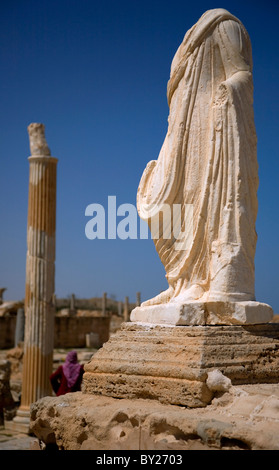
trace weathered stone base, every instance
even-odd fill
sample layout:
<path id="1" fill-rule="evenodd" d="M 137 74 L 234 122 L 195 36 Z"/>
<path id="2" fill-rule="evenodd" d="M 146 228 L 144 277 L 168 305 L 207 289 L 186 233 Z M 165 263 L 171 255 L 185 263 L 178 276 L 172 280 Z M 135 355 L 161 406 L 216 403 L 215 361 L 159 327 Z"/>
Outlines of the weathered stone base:
<path id="1" fill-rule="evenodd" d="M 185 325 L 223 325 L 246 324 L 258 324 L 267 323 L 271 321 L 273 317 L 273 309 L 267 304 L 254 301 L 228 302 L 216 301 L 206 302 L 194 301 L 181 303 L 170 302 L 166 304 L 136 307 L 131 313 L 130 318 L 132 322 L 138 322 L 156 324 L 163 324 L 180 326 Z"/>
<path id="2" fill-rule="evenodd" d="M 136 398 L 155 399 L 163 403 L 193 407 L 206 406 L 212 399 L 213 393 L 206 384 L 209 372 L 218 369 L 231 380 L 232 384 L 273 383 L 279 382 L 279 324 L 252 325 L 246 326 L 196 326 L 178 327 L 147 325 L 126 322 L 122 327 L 93 357 L 85 367 L 83 386 L 83 393 L 131 399 Z"/>
<path id="3" fill-rule="evenodd" d="M 67 394 L 59 397 L 46 397 L 31 405 L 31 430 L 46 448 L 65 450 L 139 450 L 143 451 L 150 450 L 279 450 L 279 384 L 265 384 L 263 385 L 254 385 L 232 386 L 229 392 L 216 396 L 211 404 L 204 408 L 193 409 L 171 405 L 162 404 L 157 401 L 137 399 L 131 400 L 89 395 L 79 392 Z"/>

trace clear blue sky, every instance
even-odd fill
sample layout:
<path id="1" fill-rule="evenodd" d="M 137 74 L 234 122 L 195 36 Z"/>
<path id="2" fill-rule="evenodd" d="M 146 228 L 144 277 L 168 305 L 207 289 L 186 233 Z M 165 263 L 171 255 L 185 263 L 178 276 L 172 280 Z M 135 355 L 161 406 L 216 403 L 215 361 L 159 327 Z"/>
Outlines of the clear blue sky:
<path id="1" fill-rule="evenodd" d="M 32 121 L 45 123 L 47 141 L 53 155 L 59 159 L 57 185 L 56 294 L 60 297 L 74 293 L 79 297 L 101 296 L 104 291 L 122 300 L 127 295 L 134 302 L 137 291 L 141 291 L 143 300 L 149 298 L 166 288 L 165 273 L 151 240 L 88 240 L 85 236 L 85 207 L 92 202 L 106 205 L 108 195 L 116 195 L 118 204 L 127 203 L 135 204 L 138 184 L 147 161 L 157 158 L 166 133 L 168 112 L 166 89 L 172 59 L 186 32 L 206 10 L 219 7 L 227 9 L 241 20 L 247 29 L 252 42 L 254 66 L 254 105 L 257 134 L 260 184 L 258 193 L 259 205 L 257 224 L 258 240 L 256 258 L 256 299 L 270 303 L 279 314 L 278 236 L 279 170 L 278 156 L 279 62 L 279 2 L 275 0 L 255 1 L 223 1 L 222 4 L 210 1 L 152 0 L 131 1 L 57 0 L 0 0 L 0 147 L 1 157 L 0 190 L 1 223 L 0 236 L 0 287 L 7 287 L 5 300 L 24 298 L 25 277 L 29 142 L 27 128 Z"/>

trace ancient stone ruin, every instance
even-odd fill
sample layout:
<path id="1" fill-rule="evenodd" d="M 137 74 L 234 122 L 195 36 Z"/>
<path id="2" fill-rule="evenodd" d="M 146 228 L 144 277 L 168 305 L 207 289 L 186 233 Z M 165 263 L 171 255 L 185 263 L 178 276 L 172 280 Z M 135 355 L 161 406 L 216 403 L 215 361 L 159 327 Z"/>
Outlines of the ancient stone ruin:
<path id="1" fill-rule="evenodd" d="M 53 347 L 54 315 L 52 303 L 52 297 L 55 291 L 54 281 L 55 277 L 55 241 L 56 219 L 56 168 L 58 160 L 50 155 L 50 151 L 47 145 L 44 132 L 44 125 L 39 123 L 31 123 L 28 128 L 31 155 L 29 159 L 30 168 L 29 175 L 29 186 L 27 238 L 26 277 L 25 302 L 25 324 L 23 370 L 21 404 L 13 421 L 14 427 L 20 430 L 29 430 L 30 410 L 30 404 L 40 398 L 51 394 L 51 389 L 49 378 L 52 371 L 53 357 Z"/>
<path id="2" fill-rule="evenodd" d="M 165 238 L 163 223 L 157 231 L 154 243 L 166 271 L 169 289 L 131 311 L 131 321 L 95 355 L 85 369 L 84 392 L 124 398 L 154 398 L 165 403 L 193 407 L 204 406 L 212 401 L 212 393 L 206 382 L 208 372 L 213 368 L 217 368 L 236 384 L 274 382 L 278 375 L 278 362 L 274 359 L 268 368 L 262 369 L 262 357 L 266 350 L 277 350 L 279 329 L 268 323 L 273 317 L 272 307 L 255 300 L 254 285 L 254 257 L 256 245 L 257 177 L 256 136 L 254 125 L 251 45 L 248 34 L 240 21 L 224 9 L 207 11 L 188 32 L 173 59 L 168 87 L 168 98 L 170 109 L 168 131 L 157 161 L 149 162 L 142 176 L 138 191 L 138 208 L 140 216 L 147 220 L 152 230 L 152 223 L 165 204 L 181 207 L 182 214 L 190 203 L 193 208 L 192 237 L 188 240 L 187 219 L 175 238 L 174 231 L 176 220 L 168 219 L 171 235 Z"/>
<path id="3" fill-rule="evenodd" d="M 23 402 L 25 407 L 32 402 L 30 428 L 45 446 L 55 446 L 60 449 L 180 449 L 279 449 L 278 433 L 279 427 L 279 324 L 272 323 L 273 313 L 271 306 L 256 300 L 254 288 L 258 173 L 253 106 L 252 54 L 249 36 L 241 21 L 223 8 L 206 11 L 186 34 L 173 59 L 167 90 L 170 111 L 168 131 L 158 158 L 148 163 L 140 181 L 137 200 L 139 215 L 149 223 L 157 252 L 165 268 L 169 286 L 166 291 L 136 307 L 131 314 L 131 321 L 124 324 L 85 365 L 82 391 L 55 398 L 47 397 L 38 400 L 33 396 Z M 177 214 L 162 221 L 159 216 L 167 207 L 180 208 L 182 223 L 179 227 Z M 159 220 L 156 232 L 152 226 L 153 220 Z M 169 237 L 163 232 L 167 225 Z M 106 312 L 106 297 L 102 307 Z"/>

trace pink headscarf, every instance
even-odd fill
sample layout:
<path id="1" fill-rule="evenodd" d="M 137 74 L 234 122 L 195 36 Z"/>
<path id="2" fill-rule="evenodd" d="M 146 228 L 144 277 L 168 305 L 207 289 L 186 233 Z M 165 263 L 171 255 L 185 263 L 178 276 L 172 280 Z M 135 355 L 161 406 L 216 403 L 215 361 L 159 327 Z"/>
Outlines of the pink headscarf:
<path id="1" fill-rule="evenodd" d="M 77 359 L 77 355 L 76 351 L 71 351 L 67 354 L 65 362 L 63 365 L 63 371 L 66 378 L 68 387 L 70 388 L 74 386 L 79 376 L 80 372 L 82 366 L 78 363 Z"/>

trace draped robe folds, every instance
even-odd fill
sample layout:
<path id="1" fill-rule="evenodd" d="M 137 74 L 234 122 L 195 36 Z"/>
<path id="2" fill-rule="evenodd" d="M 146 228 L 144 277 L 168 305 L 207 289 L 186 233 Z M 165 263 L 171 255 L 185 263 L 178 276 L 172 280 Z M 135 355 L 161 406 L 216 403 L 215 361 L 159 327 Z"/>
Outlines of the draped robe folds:
<path id="1" fill-rule="evenodd" d="M 252 55 L 249 37 L 242 23 L 224 9 L 207 11 L 185 36 L 173 59 L 167 93 L 169 106 L 168 130 L 157 161 L 149 162 L 143 174 L 138 188 L 137 205 L 140 217 L 148 222 L 149 226 L 164 205 L 180 204 L 182 224 L 178 240 L 186 242 L 186 249 L 177 249 L 177 236 L 165 238 L 160 231 L 158 238 L 153 238 L 157 252 L 165 268 L 169 289 L 141 305 L 150 305 L 168 302 L 200 300 L 209 301 L 239 301 L 254 300 L 254 260 L 257 237 L 255 227 L 257 211 L 258 170 L 253 109 Z M 187 210 L 191 206 L 193 211 L 191 244 L 187 236 Z"/>

